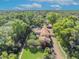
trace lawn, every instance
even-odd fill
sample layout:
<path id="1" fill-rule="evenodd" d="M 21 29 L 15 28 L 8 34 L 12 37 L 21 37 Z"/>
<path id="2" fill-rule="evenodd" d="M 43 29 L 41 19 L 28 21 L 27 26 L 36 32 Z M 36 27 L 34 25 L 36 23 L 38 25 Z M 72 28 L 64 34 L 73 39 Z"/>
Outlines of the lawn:
<path id="1" fill-rule="evenodd" d="M 43 59 L 45 54 L 45 53 L 39 51 L 35 53 L 33 53 L 28 49 L 24 49 L 21 59 Z"/>

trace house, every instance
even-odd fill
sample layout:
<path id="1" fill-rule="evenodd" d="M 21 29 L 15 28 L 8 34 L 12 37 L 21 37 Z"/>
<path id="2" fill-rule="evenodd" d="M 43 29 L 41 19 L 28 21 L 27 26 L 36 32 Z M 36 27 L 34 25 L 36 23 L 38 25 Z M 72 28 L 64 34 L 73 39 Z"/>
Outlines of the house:
<path id="1" fill-rule="evenodd" d="M 45 26 L 41 27 L 43 28 L 37 28 L 33 29 L 33 30 L 38 38 L 39 38 L 40 43 L 45 44 L 43 45 L 50 44 L 51 39 L 50 41 L 50 39 L 51 35 L 49 29 Z M 50 27 L 50 26 L 49 25 L 49 27 Z"/>
<path id="2" fill-rule="evenodd" d="M 51 39 L 50 41 L 50 33 L 47 27 L 45 25 L 40 31 L 39 39 L 41 43 L 50 43 Z"/>

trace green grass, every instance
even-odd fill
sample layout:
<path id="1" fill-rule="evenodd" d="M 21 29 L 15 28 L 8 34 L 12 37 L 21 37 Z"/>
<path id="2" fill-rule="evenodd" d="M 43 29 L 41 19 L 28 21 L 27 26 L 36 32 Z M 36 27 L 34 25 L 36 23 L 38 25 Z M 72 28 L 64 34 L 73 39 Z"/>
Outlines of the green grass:
<path id="1" fill-rule="evenodd" d="M 35 53 L 33 53 L 28 49 L 24 49 L 21 59 L 43 59 L 45 54 L 45 53 L 39 51 Z"/>

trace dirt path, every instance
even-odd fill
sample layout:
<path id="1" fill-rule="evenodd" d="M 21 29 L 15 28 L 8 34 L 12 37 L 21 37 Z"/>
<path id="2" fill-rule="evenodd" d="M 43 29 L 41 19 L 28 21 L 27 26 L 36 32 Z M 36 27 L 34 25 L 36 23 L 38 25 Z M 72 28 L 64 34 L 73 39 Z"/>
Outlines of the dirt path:
<path id="1" fill-rule="evenodd" d="M 64 57 L 61 51 L 57 40 L 52 36 L 53 45 L 55 54 L 56 54 L 55 57 L 55 59 L 64 59 Z M 54 35 L 53 32 L 53 30 L 50 30 L 50 32 L 53 36 Z"/>
<path id="2" fill-rule="evenodd" d="M 24 49 L 22 47 L 22 50 L 20 54 L 18 59 L 21 59 Z"/>
<path id="3" fill-rule="evenodd" d="M 55 38 L 53 41 L 54 45 L 53 43 L 55 54 L 56 52 L 56 57 L 55 55 L 56 59 L 64 59 L 64 58 L 61 51 L 57 41 L 56 40 Z"/>

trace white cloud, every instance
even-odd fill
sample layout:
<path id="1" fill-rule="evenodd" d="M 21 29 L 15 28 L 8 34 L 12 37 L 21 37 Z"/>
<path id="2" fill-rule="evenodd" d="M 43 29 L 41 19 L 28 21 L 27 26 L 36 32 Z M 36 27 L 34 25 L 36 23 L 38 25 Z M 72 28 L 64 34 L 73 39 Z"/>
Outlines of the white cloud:
<path id="1" fill-rule="evenodd" d="M 59 5 L 50 5 L 50 7 L 54 10 L 60 10 L 62 7 Z"/>
<path id="2" fill-rule="evenodd" d="M 30 0 L 33 1 L 44 2 L 52 2 L 54 0 Z"/>
<path id="3" fill-rule="evenodd" d="M 74 0 L 31 0 L 31 1 L 44 2 L 54 3 L 64 5 L 78 5 L 78 3 Z"/>
<path id="4" fill-rule="evenodd" d="M 43 6 L 40 4 L 35 3 L 31 4 L 24 4 L 20 5 L 21 7 L 30 8 L 41 8 Z"/>
<path id="5" fill-rule="evenodd" d="M 51 5 L 51 7 L 56 7 L 60 8 L 60 5 Z"/>
<path id="6" fill-rule="evenodd" d="M 2 0 L 5 1 L 11 1 L 9 0 Z"/>
<path id="7" fill-rule="evenodd" d="M 79 3 L 73 2 L 73 5 L 79 5 Z"/>
<path id="8" fill-rule="evenodd" d="M 34 4 L 22 4 L 14 8 L 14 9 L 23 10 L 30 10 L 36 8 L 42 8 L 42 5 L 37 3 L 32 3 Z"/>
<path id="9" fill-rule="evenodd" d="M 62 5 L 76 5 L 78 3 L 73 0 L 57 0 L 58 3 Z"/>

